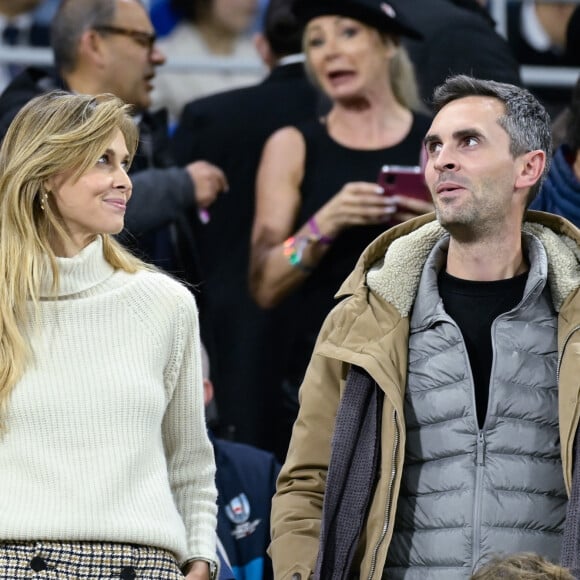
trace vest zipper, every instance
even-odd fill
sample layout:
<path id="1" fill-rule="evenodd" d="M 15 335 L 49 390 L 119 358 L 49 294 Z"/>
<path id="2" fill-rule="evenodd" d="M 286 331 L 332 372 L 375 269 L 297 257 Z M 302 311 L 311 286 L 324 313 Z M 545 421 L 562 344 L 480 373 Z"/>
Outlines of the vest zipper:
<path id="1" fill-rule="evenodd" d="M 388 494 L 384 517 L 384 522 L 381 534 L 372 554 L 370 572 L 367 580 L 372 580 L 376 568 L 378 551 L 387 534 L 392 505 L 392 492 L 396 475 L 397 465 L 397 457 L 399 441 L 399 430 L 397 425 L 396 410 L 393 410 L 393 422 L 395 434 L 394 439 L 393 454 L 392 459 L 390 480 L 388 487 Z"/>
<path id="2" fill-rule="evenodd" d="M 473 518 L 473 530 L 472 569 L 474 569 L 480 558 L 480 547 L 481 535 L 480 524 L 481 514 L 482 492 L 482 486 L 485 463 L 485 448 L 486 444 L 484 432 L 481 429 L 478 433 L 476 452 L 476 475 L 475 488 L 474 492 L 475 496 Z"/>

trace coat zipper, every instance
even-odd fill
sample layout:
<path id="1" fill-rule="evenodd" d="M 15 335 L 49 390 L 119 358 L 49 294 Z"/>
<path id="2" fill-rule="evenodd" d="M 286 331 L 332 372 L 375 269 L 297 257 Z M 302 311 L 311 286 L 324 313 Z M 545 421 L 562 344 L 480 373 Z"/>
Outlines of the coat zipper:
<path id="1" fill-rule="evenodd" d="M 480 551 L 481 531 L 480 527 L 482 499 L 482 485 L 485 463 L 485 448 L 486 444 L 484 431 L 480 430 L 478 434 L 476 452 L 476 477 L 474 495 L 475 500 L 474 504 L 473 521 L 473 536 L 472 559 L 472 570 L 479 563 L 480 555 Z"/>
<path id="2" fill-rule="evenodd" d="M 577 325 L 568 333 L 563 343 L 561 351 L 558 354 L 558 360 L 556 374 L 556 380 L 558 386 L 560 382 L 560 370 L 564 351 L 568 342 L 573 334 L 578 330 L 580 330 L 580 325 Z"/>
<path id="3" fill-rule="evenodd" d="M 397 424 L 396 410 L 393 410 L 393 422 L 395 430 L 394 444 L 390 479 L 388 487 L 388 494 L 384 517 L 384 522 L 381 534 L 372 554 L 370 572 L 367 580 L 372 580 L 376 568 L 378 551 L 386 536 L 388 530 L 390 517 L 391 515 L 393 488 L 396 475 L 397 465 L 397 457 L 399 442 L 399 430 Z"/>
<path id="4" fill-rule="evenodd" d="M 580 330 L 580 325 L 576 325 L 572 330 L 568 332 L 562 345 L 562 348 L 558 354 L 558 359 L 556 371 L 556 383 L 558 387 L 558 391 L 559 393 L 560 379 L 560 373 L 563 356 L 566 346 L 568 342 L 572 336 L 576 331 Z M 564 480 L 566 480 L 566 473 L 564 470 L 564 465 L 562 465 L 562 471 L 564 476 Z M 576 434 L 574 434 L 574 442 L 576 438 Z"/>

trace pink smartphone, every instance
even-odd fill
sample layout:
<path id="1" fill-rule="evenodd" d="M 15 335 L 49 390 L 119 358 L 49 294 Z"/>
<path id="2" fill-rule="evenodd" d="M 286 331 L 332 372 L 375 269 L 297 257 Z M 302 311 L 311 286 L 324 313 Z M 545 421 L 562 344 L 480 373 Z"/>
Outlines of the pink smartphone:
<path id="1" fill-rule="evenodd" d="M 420 166 L 383 165 L 378 177 L 378 184 L 382 186 L 385 191 L 385 195 L 398 195 L 416 198 L 427 201 L 432 201 L 430 193 L 426 185 L 423 172 Z"/>

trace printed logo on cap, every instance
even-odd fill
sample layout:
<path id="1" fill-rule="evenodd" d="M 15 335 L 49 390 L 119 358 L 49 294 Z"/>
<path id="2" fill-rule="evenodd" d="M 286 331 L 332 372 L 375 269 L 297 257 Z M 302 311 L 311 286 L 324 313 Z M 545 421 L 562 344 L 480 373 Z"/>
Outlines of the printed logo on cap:
<path id="1" fill-rule="evenodd" d="M 380 6 L 383 12 L 389 17 L 394 19 L 396 16 L 396 12 L 392 6 L 390 4 L 383 2 Z"/>

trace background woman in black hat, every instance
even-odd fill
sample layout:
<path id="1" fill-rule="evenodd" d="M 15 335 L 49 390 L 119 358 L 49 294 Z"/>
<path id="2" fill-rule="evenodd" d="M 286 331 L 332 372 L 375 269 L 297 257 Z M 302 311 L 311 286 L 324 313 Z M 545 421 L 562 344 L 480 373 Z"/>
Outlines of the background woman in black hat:
<path id="1" fill-rule="evenodd" d="M 265 146 L 257 178 L 256 211 L 252 238 L 251 289 L 256 300 L 262 307 L 272 307 L 284 301 L 288 338 L 282 396 L 284 417 L 281 422 L 282 439 L 278 454 L 283 458 L 298 405 L 297 393 L 322 321 L 333 305 L 333 296 L 365 247 L 390 224 L 432 210 L 430 203 L 400 196 L 386 197 L 376 182 L 382 164 L 418 165 L 422 141 L 430 122 L 428 116 L 412 111 L 420 105 L 412 68 L 399 42 L 399 35 L 418 36 L 398 15 L 394 5 L 376 0 L 298 0 L 293 10 L 306 25 L 303 44 L 310 76 L 332 102 L 327 116 L 293 127 L 286 127 L 273 134 Z"/>

